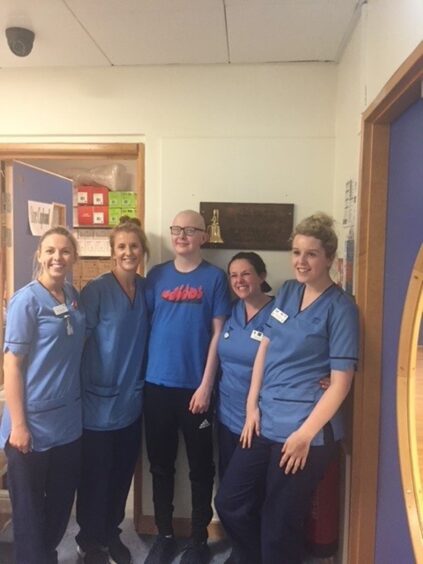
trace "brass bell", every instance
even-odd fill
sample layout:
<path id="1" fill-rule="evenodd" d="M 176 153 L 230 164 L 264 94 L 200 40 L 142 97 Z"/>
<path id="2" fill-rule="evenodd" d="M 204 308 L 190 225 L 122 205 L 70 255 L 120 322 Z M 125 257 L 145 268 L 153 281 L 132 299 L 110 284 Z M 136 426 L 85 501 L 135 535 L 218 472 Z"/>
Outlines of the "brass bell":
<path id="1" fill-rule="evenodd" d="M 213 215 L 210 223 L 207 228 L 207 232 L 209 237 L 209 243 L 216 244 L 223 244 L 224 240 L 222 239 L 221 234 L 219 220 L 219 209 L 213 209 Z"/>

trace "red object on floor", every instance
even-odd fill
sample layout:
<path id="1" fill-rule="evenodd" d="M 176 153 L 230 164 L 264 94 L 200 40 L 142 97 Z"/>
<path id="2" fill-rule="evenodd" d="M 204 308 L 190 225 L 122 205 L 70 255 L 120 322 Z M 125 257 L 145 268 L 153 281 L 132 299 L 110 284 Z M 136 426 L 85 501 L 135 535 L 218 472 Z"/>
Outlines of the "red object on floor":
<path id="1" fill-rule="evenodd" d="M 311 554 L 319 558 L 328 558 L 335 555 L 338 549 L 339 533 L 340 486 L 340 469 L 339 456 L 337 456 L 328 467 L 322 479 L 319 483 L 314 493 L 310 512 L 305 524 L 306 547 Z"/>

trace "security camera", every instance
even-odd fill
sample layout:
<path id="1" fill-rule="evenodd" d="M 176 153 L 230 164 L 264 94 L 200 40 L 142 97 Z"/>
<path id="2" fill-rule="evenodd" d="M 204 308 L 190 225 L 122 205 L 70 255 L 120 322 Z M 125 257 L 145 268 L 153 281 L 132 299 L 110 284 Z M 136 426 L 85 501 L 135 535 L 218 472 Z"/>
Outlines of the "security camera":
<path id="1" fill-rule="evenodd" d="M 5 31 L 9 48 L 15 55 L 21 57 L 25 57 L 29 55 L 32 49 L 35 36 L 34 32 L 30 30 L 25 28 L 15 27 L 9 27 Z"/>

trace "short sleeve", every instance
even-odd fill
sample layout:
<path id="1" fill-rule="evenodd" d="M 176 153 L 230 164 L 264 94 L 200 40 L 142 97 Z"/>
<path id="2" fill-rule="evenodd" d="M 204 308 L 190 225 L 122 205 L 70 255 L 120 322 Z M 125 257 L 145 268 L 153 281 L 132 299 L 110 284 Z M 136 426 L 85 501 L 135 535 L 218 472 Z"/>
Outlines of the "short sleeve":
<path id="1" fill-rule="evenodd" d="M 229 316 L 231 312 L 231 302 L 230 298 L 229 289 L 226 276 L 223 271 L 219 271 L 216 283 L 214 295 L 213 306 L 213 318 L 221 316 Z"/>
<path id="2" fill-rule="evenodd" d="M 329 320 L 329 343 L 330 365 L 332 370 L 345 370 L 356 369 L 358 360 L 359 344 L 359 321 L 358 310 L 354 302 L 348 296 L 343 295 L 341 299 L 335 303 Z"/>
<path id="3" fill-rule="evenodd" d="M 24 356 L 28 354 L 36 332 L 38 321 L 37 310 L 34 297 L 30 291 L 26 289 L 22 289 L 15 294 L 11 299 L 7 310 L 6 329 L 5 333 L 4 348 L 5 353 L 9 351 L 18 356 Z"/>
<path id="4" fill-rule="evenodd" d="M 145 281 L 145 296 L 148 310 L 150 317 L 154 311 L 155 301 L 155 282 L 156 278 L 155 274 L 158 269 L 154 268 L 148 272 Z"/>
<path id="5" fill-rule="evenodd" d="M 93 330 L 97 327 L 99 320 L 100 301 L 101 291 L 99 280 L 92 280 L 81 290 L 80 298 L 86 318 L 86 337 L 90 336 Z"/>

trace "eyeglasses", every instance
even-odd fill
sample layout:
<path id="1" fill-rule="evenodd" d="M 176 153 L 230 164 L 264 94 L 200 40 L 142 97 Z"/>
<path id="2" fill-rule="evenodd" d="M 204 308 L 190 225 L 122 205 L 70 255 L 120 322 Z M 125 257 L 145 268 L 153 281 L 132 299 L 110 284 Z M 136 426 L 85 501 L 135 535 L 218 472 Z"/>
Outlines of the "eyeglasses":
<path id="1" fill-rule="evenodd" d="M 185 236 L 190 237 L 194 236 L 196 232 L 203 232 L 206 230 L 200 228 L 192 227 L 170 226 L 170 231 L 172 235 L 178 236 L 182 234 L 182 232 Z"/>

